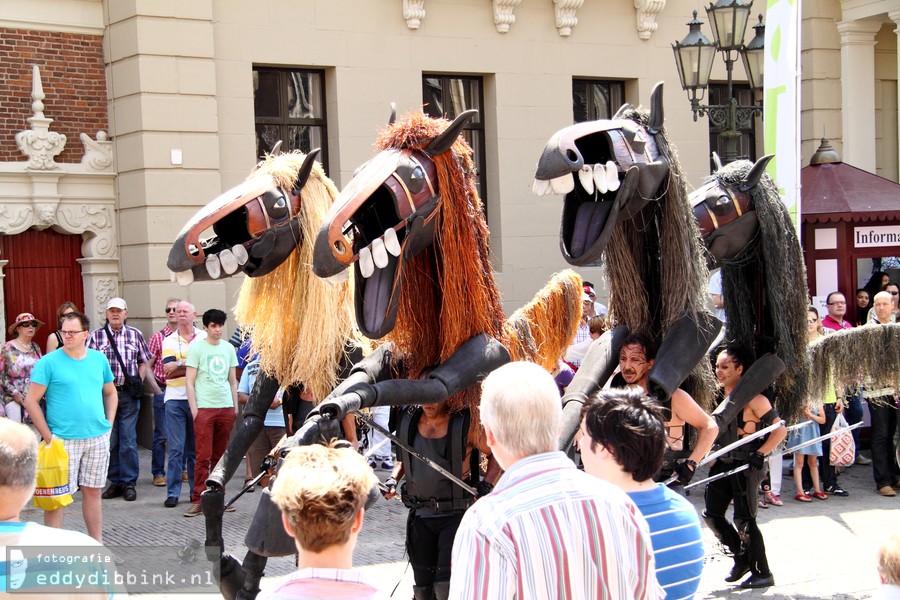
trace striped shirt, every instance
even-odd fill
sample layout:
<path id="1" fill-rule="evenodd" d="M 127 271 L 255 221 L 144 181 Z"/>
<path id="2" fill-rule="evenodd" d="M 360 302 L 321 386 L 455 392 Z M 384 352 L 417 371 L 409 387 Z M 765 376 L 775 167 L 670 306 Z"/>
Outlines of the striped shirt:
<path id="1" fill-rule="evenodd" d="M 153 372 L 155 379 L 160 386 L 166 386 L 166 379 L 163 367 L 162 356 L 162 341 L 174 331 L 167 325 L 163 328 L 152 335 L 148 343 L 149 350 L 154 359 Z"/>
<path id="2" fill-rule="evenodd" d="M 194 335 L 189 342 L 176 331 L 164 339 L 162 345 L 162 363 L 182 361 L 184 366 L 190 345 L 206 337 L 206 332 L 194 327 Z M 184 371 L 180 376 L 166 378 L 167 387 L 165 391 L 164 401 L 175 399 L 186 400 L 187 396 L 185 375 Z"/>
<path id="3" fill-rule="evenodd" d="M 497 483 L 493 492 L 477 501 L 465 514 L 453 544 L 450 598 L 456 599 L 524 599 L 546 600 L 605 599 L 616 600 L 665 598 L 656 578 L 648 527 L 634 503 L 619 488 L 579 471 L 562 452 L 547 452 L 516 461 Z"/>
<path id="4" fill-rule="evenodd" d="M 693 598 L 698 589 L 703 568 L 704 552 L 700 522 L 696 510 L 690 502 L 661 483 L 653 489 L 628 493 L 646 519 L 650 529 L 653 550 L 655 559 L 657 579 L 665 591 L 667 600 L 677 600 Z"/>
<path id="5" fill-rule="evenodd" d="M 138 364 L 148 362 L 151 358 L 151 354 L 141 331 L 131 326 L 123 325 L 117 332 L 111 327 L 101 327 L 92 332 L 87 345 L 92 349 L 102 352 L 108 360 L 114 376 L 114 384 L 119 387 L 125 384 L 125 375 L 107 334 L 107 329 L 111 332 L 120 356 L 128 372 L 127 374 L 133 376 L 140 376 Z"/>

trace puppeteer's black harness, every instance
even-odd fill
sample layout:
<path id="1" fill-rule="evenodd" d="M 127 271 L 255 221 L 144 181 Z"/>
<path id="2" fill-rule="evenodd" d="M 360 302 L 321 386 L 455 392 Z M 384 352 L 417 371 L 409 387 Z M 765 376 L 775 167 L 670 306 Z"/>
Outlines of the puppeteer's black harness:
<path id="1" fill-rule="evenodd" d="M 400 494 L 405 506 L 417 509 L 430 509 L 436 512 L 463 511 L 469 508 L 476 499 L 459 485 L 451 485 L 451 498 L 439 498 L 435 497 L 421 498 L 407 494 L 408 485 L 406 482 Z M 463 479 L 463 462 L 465 458 L 471 415 L 467 408 L 452 415 L 448 429 L 450 449 L 450 472 L 459 479 Z M 397 437 L 405 443 L 399 445 L 401 458 L 407 470 L 407 482 L 414 479 L 413 475 L 414 469 L 421 469 L 424 465 L 413 466 L 416 461 L 410 451 L 414 444 L 415 437 L 418 433 L 418 423 L 422 413 L 421 407 L 412 411 L 403 413 Z M 480 455 L 477 449 L 473 448 L 470 457 L 469 473 L 473 481 L 477 478 L 480 466 Z"/>

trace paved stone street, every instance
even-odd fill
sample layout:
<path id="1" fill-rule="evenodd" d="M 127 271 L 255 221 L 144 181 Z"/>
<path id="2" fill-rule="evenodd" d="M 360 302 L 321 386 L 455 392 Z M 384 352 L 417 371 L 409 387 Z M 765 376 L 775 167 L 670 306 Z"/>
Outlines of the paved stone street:
<path id="1" fill-rule="evenodd" d="M 777 586 L 761 590 L 742 590 L 723 581 L 732 561 L 716 552 L 712 533 L 704 528 L 707 545 L 707 562 L 698 598 L 759 598 L 793 600 L 812 598 L 869 598 L 879 583 L 874 565 L 877 545 L 890 534 L 900 531 L 900 497 L 884 498 L 875 494 L 870 467 L 853 466 L 841 478 L 841 484 L 851 493 L 849 498 L 831 497 L 826 501 L 803 503 L 793 500 L 793 480 L 785 474 L 782 498 L 784 506 L 760 510 L 759 519 Z M 204 518 L 184 518 L 185 500 L 174 509 L 164 508 L 165 491 L 150 484 L 149 451 L 141 448 L 141 474 L 136 502 L 124 502 L 121 498 L 103 501 L 105 543 L 114 550 L 116 546 L 181 546 L 204 538 Z M 411 598 L 412 572 L 407 566 L 403 545 L 406 510 L 399 501 L 380 501 L 368 512 L 355 556 L 356 566 L 375 573 L 388 593 L 399 584 L 393 598 Z M 224 533 L 227 551 L 242 559 L 246 550 L 243 539 L 260 496 L 259 492 L 245 495 L 236 502 L 237 512 L 225 514 Z M 264 590 L 293 569 L 292 557 L 270 559 L 263 584 Z M 84 531 L 79 497 L 76 493 L 76 502 L 66 509 L 66 527 Z M 187 599 L 194 596 L 208 598 L 206 594 L 153 594 L 153 598 Z M 29 506 L 23 514 L 24 519 L 40 521 L 41 512 Z M 124 551 L 126 568 L 139 561 L 132 552 Z M 702 508 L 702 493 L 695 492 L 688 497 L 698 508 Z M 186 485 L 181 498 L 187 498 Z M 237 492 L 236 484 L 228 492 Z"/>

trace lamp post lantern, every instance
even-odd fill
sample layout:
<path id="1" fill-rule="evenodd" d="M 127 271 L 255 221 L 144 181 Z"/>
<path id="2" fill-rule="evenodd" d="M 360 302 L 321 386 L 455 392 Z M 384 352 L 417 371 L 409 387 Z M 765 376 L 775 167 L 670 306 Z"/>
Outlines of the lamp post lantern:
<path id="1" fill-rule="evenodd" d="M 701 31 L 702 21 L 697 20 L 697 12 L 693 11 L 693 19 L 687 23 L 690 31 L 683 40 L 672 45 L 681 86 L 688 93 L 694 120 L 701 116 L 708 116 L 712 125 L 723 130 L 719 135 L 724 139 L 722 157 L 723 165 L 738 159 L 737 145 L 741 135 L 739 129 L 749 127 L 754 117 L 762 114 L 762 107 L 755 103 L 740 106 L 733 92 L 733 68 L 740 55 L 749 81 L 752 93 L 763 88 L 764 42 L 764 23 L 760 14 L 758 24 L 753 26 L 756 34 L 749 44 L 744 45 L 743 41 L 752 4 L 743 0 L 718 0 L 706 8 L 715 41 L 710 41 Z M 716 51 L 721 53 L 727 69 L 726 104 L 700 104 L 706 94 Z"/>

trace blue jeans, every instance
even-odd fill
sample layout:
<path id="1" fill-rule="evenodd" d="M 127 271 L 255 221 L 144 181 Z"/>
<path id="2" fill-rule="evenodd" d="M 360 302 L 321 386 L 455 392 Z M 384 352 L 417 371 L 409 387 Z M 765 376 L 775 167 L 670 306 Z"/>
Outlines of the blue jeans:
<path id="1" fill-rule="evenodd" d="M 161 393 L 153 395 L 153 410 L 154 428 L 152 446 L 152 454 L 151 469 L 154 477 L 165 475 L 166 448 L 166 421 L 164 395 L 165 389 Z"/>
<path id="2" fill-rule="evenodd" d="M 180 470 L 171 466 L 185 464 L 188 472 L 188 484 L 189 496 L 194 484 L 194 470 L 196 459 L 193 419 L 187 399 L 170 399 L 166 404 L 165 410 L 169 468 L 167 475 L 167 497 L 180 498 L 182 486 L 182 475 Z"/>
<path id="3" fill-rule="evenodd" d="M 136 481 L 139 473 L 139 463 L 136 436 L 136 426 L 140 409 L 140 398 L 136 398 L 124 390 L 118 390 L 118 405 L 110 437 L 110 458 L 108 472 L 108 478 L 112 483 L 133 485 Z"/>

